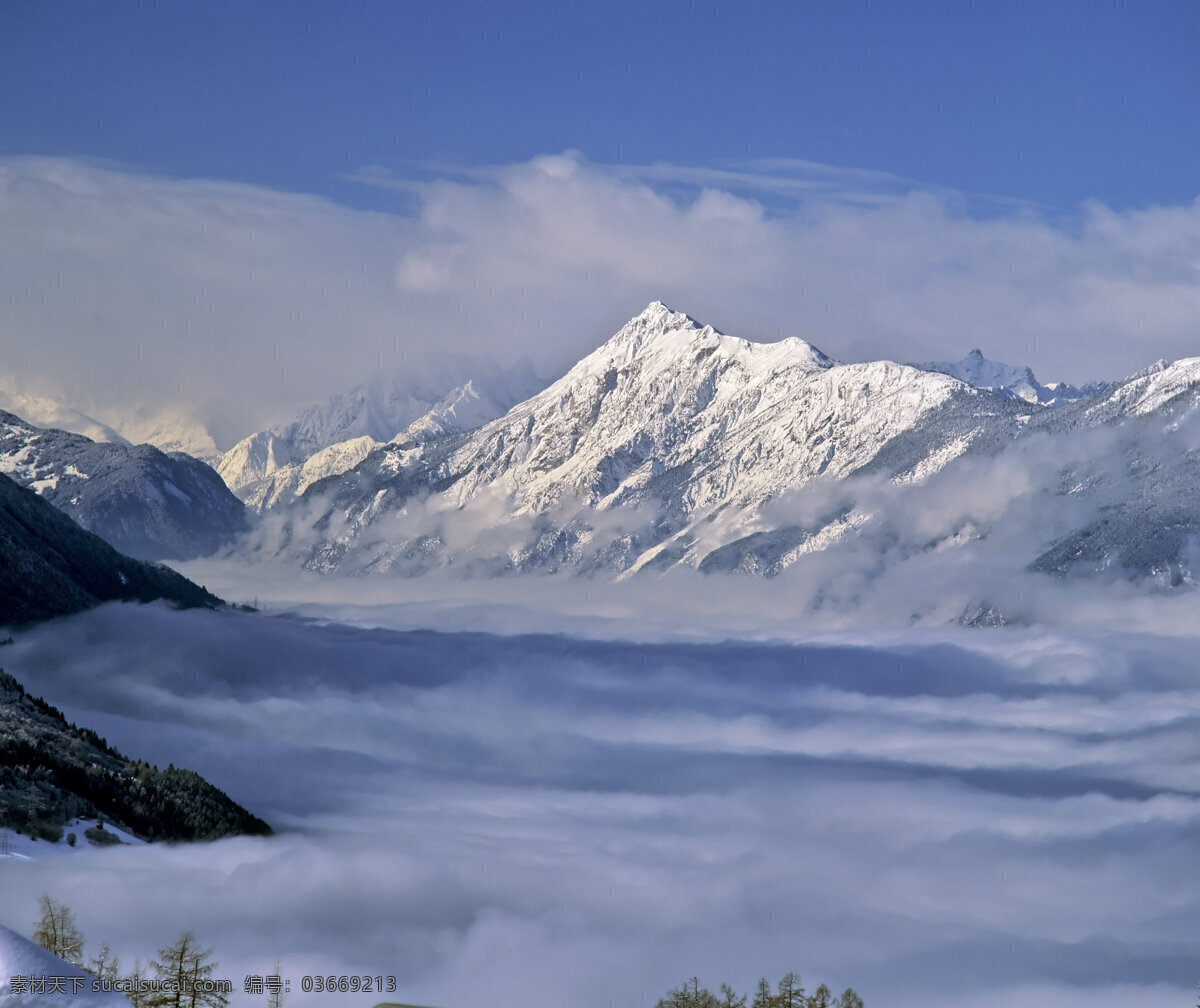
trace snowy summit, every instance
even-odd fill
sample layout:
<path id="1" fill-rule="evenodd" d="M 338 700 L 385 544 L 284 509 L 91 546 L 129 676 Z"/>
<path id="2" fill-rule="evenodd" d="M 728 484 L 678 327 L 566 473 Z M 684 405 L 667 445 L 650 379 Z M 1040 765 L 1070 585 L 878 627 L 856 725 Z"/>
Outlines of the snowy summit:
<path id="1" fill-rule="evenodd" d="M 1046 385 L 1039 383 L 1029 367 L 1011 365 L 986 358 L 977 347 L 959 362 L 933 362 L 913 365 L 923 370 L 946 374 L 974 387 L 1008 397 L 1020 399 L 1030 403 L 1051 406 L 1059 405 L 1082 398 L 1095 390 L 1082 390 L 1065 383 L 1057 382 Z"/>

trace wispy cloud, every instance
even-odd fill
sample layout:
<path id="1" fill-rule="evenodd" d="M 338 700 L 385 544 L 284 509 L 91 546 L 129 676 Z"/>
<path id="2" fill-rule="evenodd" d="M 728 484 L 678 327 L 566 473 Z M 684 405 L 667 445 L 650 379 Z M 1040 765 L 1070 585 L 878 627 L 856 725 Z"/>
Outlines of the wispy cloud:
<path id="1" fill-rule="evenodd" d="M 1120 212 L 1090 203 L 1067 218 L 879 175 L 801 163 L 605 166 L 568 152 L 480 170 L 430 165 L 398 175 L 375 169 L 360 177 L 404 190 L 396 213 L 355 211 L 322 199 L 209 180 L 166 179 L 84 162 L 10 157 L 0 163 L 0 325 L 8 370 L 36 385 L 53 386 L 99 415 L 105 403 L 183 404 L 200 410 L 227 439 L 354 383 L 375 369 L 412 367 L 430 351 L 488 351 L 504 358 L 530 354 L 543 374 L 565 369 L 654 297 L 752 340 L 799 335 L 841 359 L 955 359 L 972 347 L 1033 365 L 1044 380 L 1119 377 L 1160 357 L 1175 358 L 1196 352 L 1194 320 L 1200 312 L 1200 204 Z"/>

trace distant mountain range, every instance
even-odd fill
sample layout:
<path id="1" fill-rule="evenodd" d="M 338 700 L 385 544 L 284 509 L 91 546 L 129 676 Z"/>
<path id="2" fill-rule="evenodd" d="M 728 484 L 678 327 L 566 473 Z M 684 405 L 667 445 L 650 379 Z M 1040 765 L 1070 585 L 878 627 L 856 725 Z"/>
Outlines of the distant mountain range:
<path id="1" fill-rule="evenodd" d="M 1127 445 L 1076 485 L 1066 456 L 1061 469 L 1036 474 L 1049 510 L 1063 513 L 1046 527 L 1047 539 L 1028 559 L 1030 569 L 1062 576 L 1111 568 L 1181 584 L 1200 514 L 1184 487 L 1194 478 L 1194 459 L 1169 433 L 1197 398 L 1198 361 L 1160 365 L 1122 382 L 1081 388 L 1040 384 L 1029 370 L 991 362 L 975 351 L 961 362 L 917 367 L 882 361 L 843 365 L 798 338 L 758 345 L 726 335 L 655 302 L 558 381 L 479 427 L 421 440 L 400 438 L 372 449 L 348 472 L 313 482 L 290 509 L 277 546 L 313 570 L 415 574 L 441 567 L 471 574 L 567 570 L 616 578 L 683 564 L 708 572 L 777 573 L 802 557 L 853 537 L 887 511 L 886 494 L 868 511 L 835 492 L 803 514 L 782 514 L 779 508 L 801 490 L 871 479 L 896 487 L 920 484 L 964 458 L 985 458 L 1094 428 L 1119 429 Z M 1086 516 L 1063 534 L 1062 524 Z M 978 526 L 964 538 L 987 535 Z"/>
<path id="2" fill-rule="evenodd" d="M 902 492 L 975 460 L 1006 459 L 1038 449 L 1039 462 L 1014 464 L 1039 502 L 1039 523 L 1029 531 L 1027 569 L 1059 576 L 1115 571 L 1170 587 L 1192 582 L 1200 515 L 1190 490 L 1200 472 L 1190 431 L 1200 378 L 1200 361 L 1161 362 L 1123 381 L 1085 386 L 1040 383 L 1029 368 L 989 360 L 977 349 L 960 361 L 907 365 L 886 361 L 842 364 L 799 338 L 764 345 L 736 339 L 655 302 L 559 380 L 545 387 L 527 366 L 504 370 L 480 359 L 448 361 L 441 376 L 378 377 L 287 422 L 249 436 L 216 461 L 221 477 L 252 510 L 276 516 L 236 548 L 287 556 L 315 571 L 419 573 L 437 568 L 485 577 L 510 571 L 562 571 L 617 578 L 684 565 L 706 572 L 779 573 L 805 556 L 872 535 L 905 541 L 904 552 L 960 545 L 989 536 L 988 522 L 971 520 L 947 540 L 908 541 L 922 525 L 893 510 Z M 97 446 L 0 415 L 0 465 L 115 542 L 131 525 L 144 531 L 161 502 L 177 504 L 172 532 L 160 532 L 152 548 L 162 555 L 197 555 L 229 542 L 241 520 L 200 462 L 146 448 L 104 445 L 118 463 L 102 469 Z M 98 502 L 119 497 L 118 488 L 141 488 L 109 510 Z M 101 522 L 106 514 L 125 516 L 114 525 Z M 872 485 L 869 503 L 855 489 Z"/>
<path id="3" fill-rule="evenodd" d="M 959 362 L 934 362 L 912 365 L 921 370 L 943 373 L 979 389 L 1041 405 L 1056 406 L 1096 395 L 1104 391 L 1107 386 L 1103 384 L 1093 384 L 1080 388 L 1060 382 L 1043 385 L 1037 381 L 1031 369 L 1025 366 L 1014 366 L 986 359 L 977 347 Z"/>
<path id="4" fill-rule="evenodd" d="M 544 385 L 526 361 L 505 369 L 484 357 L 447 357 L 436 371 L 416 375 L 398 374 L 380 375 L 344 394 L 305 409 L 292 421 L 249 435 L 216 460 L 215 467 L 228 486 L 252 509 L 261 511 L 291 502 L 316 481 L 351 470 L 372 450 L 391 440 L 423 441 L 470 430 L 504 413 L 513 405 L 540 390 Z"/>
<path id="5" fill-rule="evenodd" d="M 30 390 L 18 376 L 0 372 L 0 411 L 15 414 L 31 425 L 81 434 L 94 441 L 126 445 L 149 443 L 165 452 L 182 452 L 211 463 L 219 454 L 210 432 L 196 418 L 179 409 L 152 410 L 138 406 L 102 410 L 105 419 L 99 419 L 77 404 L 69 405 L 51 396 Z"/>

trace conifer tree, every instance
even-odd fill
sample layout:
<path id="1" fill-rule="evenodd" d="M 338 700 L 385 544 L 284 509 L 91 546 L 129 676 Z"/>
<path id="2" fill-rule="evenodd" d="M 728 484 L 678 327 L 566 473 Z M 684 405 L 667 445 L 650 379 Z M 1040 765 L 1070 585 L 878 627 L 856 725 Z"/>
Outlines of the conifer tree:
<path id="1" fill-rule="evenodd" d="M 717 1004 L 717 1008 L 746 1008 L 747 997 L 744 995 L 738 995 L 728 984 L 722 983 L 721 988 L 721 997 Z"/>
<path id="2" fill-rule="evenodd" d="M 864 1008 L 864 1002 L 852 988 L 846 988 L 837 1001 L 837 1008 Z"/>
<path id="3" fill-rule="evenodd" d="M 827 986 L 822 982 L 808 999 L 807 1004 L 807 1008 L 832 1008 L 832 994 Z"/>
<path id="4" fill-rule="evenodd" d="M 35 927 L 33 938 L 34 942 L 58 957 L 76 966 L 82 966 L 84 938 L 76 925 L 72 912 L 66 905 L 57 903 L 45 892 L 40 898 L 41 916 Z"/>
<path id="5" fill-rule="evenodd" d="M 152 992 L 146 1003 L 151 1008 L 225 1008 L 229 999 L 223 992 L 201 989 L 203 981 L 211 980 L 217 964 L 211 958 L 213 949 L 201 949 L 192 931 L 184 931 L 174 945 L 160 949 L 159 960 L 151 962 L 156 980 L 163 984 L 163 989 Z"/>
<path id="6" fill-rule="evenodd" d="M 149 993 L 140 989 L 146 978 L 139 957 L 135 961 L 132 971 L 124 978 L 128 988 L 125 993 L 133 1008 L 149 1008 Z"/>
<path id="7" fill-rule="evenodd" d="M 681 988 L 669 991 L 665 999 L 660 999 L 656 1008 L 719 1008 L 717 1000 L 707 989 L 699 987 L 698 978 L 694 977 L 684 983 Z"/>
<path id="8" fill-rule="evenodd" d="M 773 1008 L 776 1003 L 774 998 L 771 993 L 770 986 L 766 978 L 760 978 L 755 993 L 751 1008 Z"/>
<path id="9" fill-rule="evenodd" d="M 281 973 L 281 962 L 277 959 L 274 966 L 274 977 L 281 980 L 279 988 L 274 988 L 269 992 L 267 1008 L 282 1008 L 286 996 L 282 986 Z"/>
<path id="10" fill-rule="evenodd" d="M 799 975 L 790 971 L 779 980 L 774 1005 L 778 1008 L 805 1008 L 805 992 Z"/>
<path id="11" fill-rule="evenodd" d="M 99 954 L 93 957 L 87 965 L 87 969 L 96 976 L 98 980 L 111 984 L 116 982 L 120 977 L 120 967 L 119 958 L 113 955 L 109 945 L 104 943 Z"/>

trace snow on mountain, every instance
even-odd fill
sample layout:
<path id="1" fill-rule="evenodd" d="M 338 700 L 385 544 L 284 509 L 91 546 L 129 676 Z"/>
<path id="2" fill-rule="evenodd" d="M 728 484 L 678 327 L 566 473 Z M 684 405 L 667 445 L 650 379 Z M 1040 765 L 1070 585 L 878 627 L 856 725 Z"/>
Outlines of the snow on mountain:
<path id="1" fill-rule="evenodd" d="M 37 427 L 60 429 L 83 435 L 94 441 L 129 444 L 114 428 L 80 411 L 70 407 L 48 396 L 21 390 L 15 378 L 0 376 L 0 410 L 19 415 Z"/>
<path id="2" fill-rule="evenodd" d="M 7 927 L 0 925 L 0 1008 L 41 1008 L 58 1005 L 76 1008 L 128 1008 L 129 1002 L 122 993 L 94 989 L 96 976 L 59 958 Z"/>
<path id="3" fill-rule="evenodd" d="M 979 349 L 974 349 L 959 362 L 933 362 L 913 365 L 923 370 L 946 374 L 974 387 L 1039 405 L 1055 406 L 1083 398 L 1093 393 L 1095 389 L 1082 389 L 1060 382 L 1043 385 L 1038 382 L 1031 369 L 1025 366 L 1013 366 L 986 358 Z"/>
<path id="4" fill-rule="evenodd" d="M 1173 409 L 1178 406 L 1194 406 L 1197 401 L 1197 388 L 1200 383 L 1200 358 L 1185 358 L 1172 363 L 1161 361 L 1108 388 L 1085 413 L 1090 423 L 1104 422 L 1121 416 L 1144 416 Z"/>
<path id="5" fill-rule="evenodd" d="M 167 454 L 181 452 L 211 464 L 221 455 L 212 435 L 202 422 L 186 411 L 172 408 L 160 409 L 136 408 L 103 411 L 107 421 L 130 444 L 151 444 Z"/>
<path id="6" fill-rule="evenodd" d="M 143 559 L 181 559 L 207 555 L 223 545 L 245 526 L 244 508 L 207 464 L 183 454 L 168 455 L 153 446 L 94 442 L 82 435 L 60 430 L 39 428 L 10 413 L 0 411 L 0 471 L 43 496 L 84 528 L 97 534 L 124 553 Z"/>
<path id="7" fill-rule="evenodd" d="M 1124 380 L 1106 386 L 1101 394 L 1033 418 L 1029 433 L 1046 432 L 1064 441 L 1081 431 L 1106 431 L 1111 436 L 1107 448 L 1064 463 L 1058 477 L 1063 499 L 1088 504 L 1088 516 L 1033 561 L 1032 569 L 1061 577 L 1116 571 L 1167 588 L 1200 583 L 1200 498 L 1194 490 L 1200 483 L 1200 358 L 1187 358 L 1169 364 L 1162 361 Z"/>
<path id="8" fill-rule="evenodd" d="M 218 451 L 211 435 L 202 423 L 186 412 L 177 409 L 151 410 L 145 408 L 129 409 L 98 409 L 93 412 L 103 413 L 103 419 L 61 401 L 53 396 L 29 389 L 18 376 L 0 373 L 0 410 L 17 415 L 36 427 L 61 430 L 82 435 L 93 441 L 123 445 L 152 444 L 165 452 L 183 452 L 206 461 L 216 458 Z"/>
<path id="9" fill-rule="evenodd" d="M 325 530 L 306 560 L 313 569 L 418 570 L 432 563 L 455 562 L 443 520 L 459 511 L 480 513 L 472 520 L 495 531 L 506 546 L 490 567 L 634 570 L 682 562 L 718 570 L 743 566 L 738 542 L 755 551 L 755 518 L 764 506 L 784 493 L 819 479 L 834 481 L 856 473 L 878 472 L 899 480 L 924 479 L 970 448 L 1013 437 L 1031 408 L 1024 402 L 982 392 L 941 374 L 889 362 L 841 365 L 799 338 L 761 345 L 730 337 L 656 302 L 553 385 L 472 432 L 421 442 L 399 440 L 371 453 L 352 473 L 315 484 L 305 500 L 324 495 L 330 503 L 315 524 Z M 835 512 L 808 528 L 788 528 L 765 548 L 780 556 L 842 533 L 853 517 Z M 415 511 L 426 513 L 428 529 L 415 520 Z"/>
<path id="10" fill-rule="evenodd" d="M 0 827 L 0 858 L 11 858 L 19 860 L 39 860 L 47 858 L 65 858 L 76 857 L 94 848 L 94 844 L 89 842 L 80 843 L 78 838 L 85 835 L 88 829 L 99 827 L 110 834 L 120 844 L 135 846 L 146 846 L 146 841 L 101 818 L 75 818 L 65 822 L 63 839 L 56 840 L 32 837 L 23 833 L 14 832 L 11 828 Z M 76 839 L 73 843 L 69 838 L 73 833 Z"/>
<path id="11" fill-rule="evenodd" d="M 261 431 L 245 438 L 220 457 L 215 468 L 228 487 L 236 494 L 251 487 L 293 462 L 289 447 L 280 436 L 270 431 Z"/>
<path id="12" fill-rule="evenodd" d="M 473 429 L 501 415 L 514 404 L 540 388 L 543 383 L 535 379 L 523 384 L 524 394 L 517 393 L 510 385 L 499 391 L 487 388 L 481 389 L 473 378 L 455 388 L 421 416 L 413 421 L 392 439 L 399 442 L 418 442 Z"/>
<path id="13" fill-rule="evenodd" d="M 456 401 L 474 402 L 472 419 L 492 418 L 544 386 L 526 360 L 510 368 L 502 368 L 489 358 L 474 356 L 449 356 L 419 373 L 379 374 L 347 393 L 303 410 L 293 421 L 270 429 L 288 446 L 293 462 L 305 459 L 325 447 L 363 436 L 386 442 L 431 412 L 452 417 Z M 468 383 L 473 387 L 469 394 L 463 390 Z"/>
<path id="14" fill-rule="evenodd" d="M 287 449 L 272 435 L 266 434 L 264 449 L 265 461 L 256 461 L 253 466 L 262 470 L 262 475 L 248 480 L 244 471 L 239 473 L 232 465 L 228 469 L 234 482 L 230 487 L 248 507 L 260 512 L 291 502 L 318 481 L 351 470 L 382 443 L 366 435 L 335 444 L 316 452 L 306 460 L 278 465 L 278 458 Z"/>
<path id="15" fill-rule="evenodd" d="M 506 369 L 483 357 L 449 357 L 421 375 L 376 375 L 368 382 L 325 403 L 309 407 L 290 422 L 248 436 L 219 458 L 215 467 L 232 491 L 251 507 L 258 511 L 288 503 L 317 480 L 345 472 L 357 465 L 371 449 L 389 441 L 417 442 L 469 430 L 498 416 L 545 385 L 526 361 Z"/>

